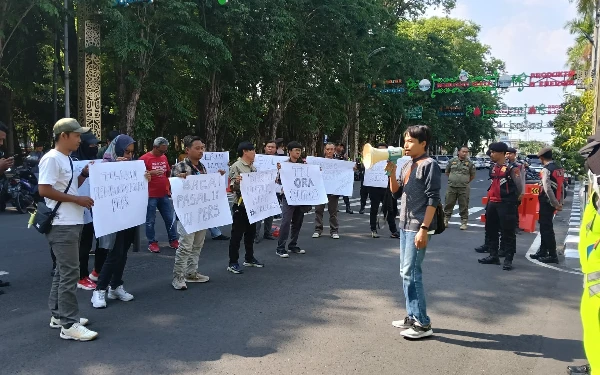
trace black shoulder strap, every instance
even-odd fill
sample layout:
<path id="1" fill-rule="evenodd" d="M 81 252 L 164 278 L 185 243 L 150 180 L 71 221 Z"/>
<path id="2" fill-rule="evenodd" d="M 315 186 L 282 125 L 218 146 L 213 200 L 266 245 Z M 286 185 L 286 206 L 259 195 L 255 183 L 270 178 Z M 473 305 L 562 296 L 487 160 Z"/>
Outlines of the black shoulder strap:
<path id="1" fill-rule="evenodd" d="M 72 175 L 67 187 L 64 192 L 66 194 L 68 194 L 68 192 L 72 183 L 74 175 L 72 159 L 69 155 L 69 160 L 71 168 Z M 56 213 L 60 206 L 62 202 L 60 201 L 58 201 L 56 205 L 52 211 L 51 215 L 52 217 L 56 215 Z"/>

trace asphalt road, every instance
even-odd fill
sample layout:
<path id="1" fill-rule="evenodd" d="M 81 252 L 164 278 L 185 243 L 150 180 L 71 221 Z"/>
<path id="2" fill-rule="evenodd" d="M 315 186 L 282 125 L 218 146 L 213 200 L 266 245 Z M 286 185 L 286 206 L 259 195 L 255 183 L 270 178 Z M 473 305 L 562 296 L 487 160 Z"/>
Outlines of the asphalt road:
<path id="1" fill-rule="evenodd" d="M 162 253 L 130 253 L 124 279 L 126 289 L 136 297 L 132 302 L 109 301 L 108 308 L 96 311 L 90 304 L 91 292 L 79 290 L 81 315 L 91 320 L 90 328 L 99 332 L 99 339 L 85 343 L 61 340 L 57 331 L 48 327 L 50 316 L 47 307 L 51 262 L 44 237 L 26 227 L 27 217 L 12 212 L 0 213 L 0 270 L 10 271 L 10 275 L 0 277 L 13 283 L 0 298 L 0 374 L 82 374 L 105 375 L 138 374 L 540 374 L 564 374 L 567 364 L 585 364 L 578 308 L 582 284 L 581 275 L 540 267 L 524 258 L 537 235 L 519 234 L 515 269 L 509 273 L 496 266 L 478 264 L 473 248 L 483 242 L 481 198 L 487 189 L 486 171 L 479 171 L 472 188 L 469 230 L 459 231 L 457 217 L 443 235 L 432 238 L 424 264 L 424 278 L 429 312 L 435 335 L 422 341 L 407 341 L 390 322 L 403 317 L 405 312 L 399 269 L 398 241 L 387 237 L 387 229 L 381 229 L 382 238 L 370 239 L 368 215 L 340 213 L 340 241 L 324 237 L 312 240 L 314 213 L 307 214 L 299 243 L 308 253 L 281 259 L 275 255 L 275 244 L 266 240 L 256 246 L 256 256 L 267 265 L 262 269 L 249 269 L 241 276 L 226 272 L 228 243 L 208 239 L 200 259 L 200 271 L 212 277 L 208 284 L 191 284 L 186 292 L 174 291 L 170 285 L 174 251 L 166 247 L 166 233 L 161 221 L 156 221 Z M 563 224 L 568 212 L 557 215 L 557 224 Z"/>

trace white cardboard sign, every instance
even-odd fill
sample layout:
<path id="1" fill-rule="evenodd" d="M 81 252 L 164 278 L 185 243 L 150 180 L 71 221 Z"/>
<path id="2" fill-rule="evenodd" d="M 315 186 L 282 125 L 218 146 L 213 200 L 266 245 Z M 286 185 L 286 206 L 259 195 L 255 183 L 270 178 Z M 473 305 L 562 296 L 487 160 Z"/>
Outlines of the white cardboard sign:
<path id="1" fill-rule="evenodd" d="M 320 166 L 325 187 L 326 193 L 341 196 L 347 196 L 351 197 L 353 193 L 354 179 L 354 171 L 355 163 L 350 161 L 345 161 L 341 160 L 324 158 L 319 157 L 307 156 L 307 163 Z"/>
<path id="2" fill-rule="evenodd" d="M 285 162 L 281 163 L 280 176 L 281 181 L 287 202 L 291 205 L 309 205 L 313 206 L 327 203 L 328 199 L 326 193 L 323 180 L 319 166 Z"/>
<path id="3" fill-rule="evenodd" d="M 282 163 L 290 159 L 287 156 L 273 155 L 256 154 L 253 164 L 256 169 L 259 172 L 271 170 L 277 170 L 277 163 Z"/>
<path id="4" fill-rule="evenodd" d="M 276 193 L 280 191 L 280 186 L 275 183 L 277 176 L 277 169 L 267 171 L 241 174 L 242 179 L 240 183 L 240 188 L 244 204 L 249 221 L 251 224 L 272 216 L 277 215 L 282 213 Z"/>

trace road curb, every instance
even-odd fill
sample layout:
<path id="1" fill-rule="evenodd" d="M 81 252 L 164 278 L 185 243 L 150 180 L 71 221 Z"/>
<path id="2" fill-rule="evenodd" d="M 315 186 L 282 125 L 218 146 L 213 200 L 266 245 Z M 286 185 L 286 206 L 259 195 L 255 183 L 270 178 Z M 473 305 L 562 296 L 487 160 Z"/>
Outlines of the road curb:
<path id="1" fill-rule="evenodd" d="M 574 186 L 571 213 L 567 235 L 564 242 L 564 254 L 565 258 L 579 259 L 579 253 L 578 249 L 579 239 L 579 234 L 581 222 L 581 204 L 579 192 L 580 188 L 580 183 L 576 182 Z"/>

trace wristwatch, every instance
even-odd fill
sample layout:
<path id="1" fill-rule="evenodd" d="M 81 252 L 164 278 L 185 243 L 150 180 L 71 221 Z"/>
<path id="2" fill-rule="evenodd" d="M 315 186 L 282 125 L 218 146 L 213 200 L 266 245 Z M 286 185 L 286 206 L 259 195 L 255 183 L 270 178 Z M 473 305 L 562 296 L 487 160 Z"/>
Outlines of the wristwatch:
<path id="1" fill-rule="evenodd" d="M 420 229 L 422 229 L 428 231 L 429 229 L 430 228 L 424 225 L 421 225 Z"/>

